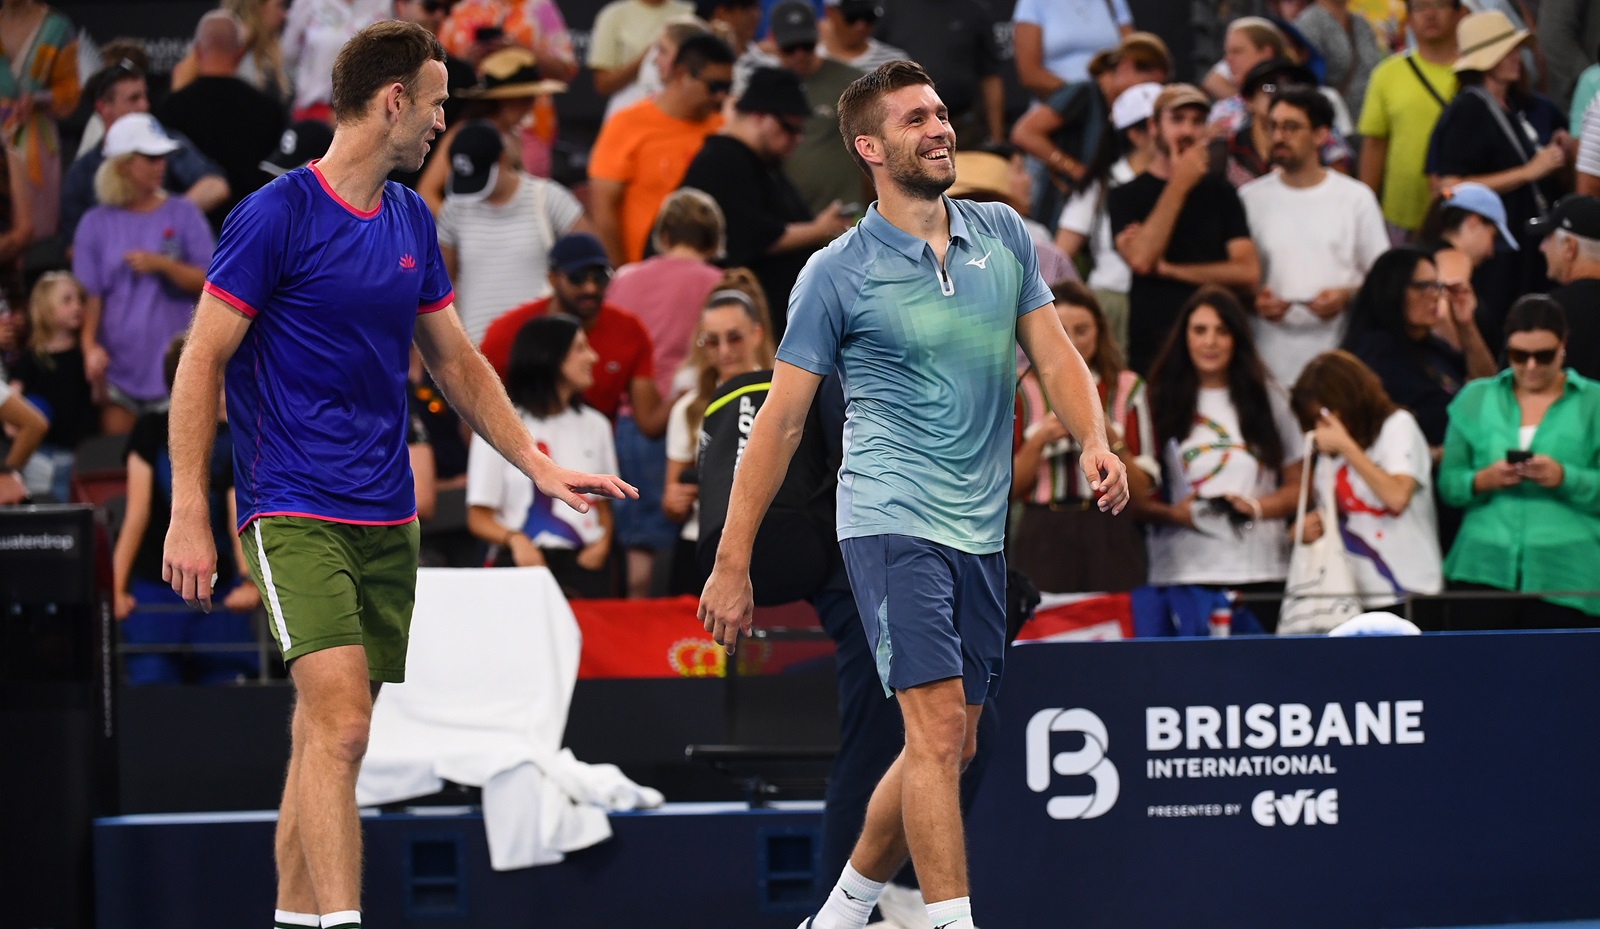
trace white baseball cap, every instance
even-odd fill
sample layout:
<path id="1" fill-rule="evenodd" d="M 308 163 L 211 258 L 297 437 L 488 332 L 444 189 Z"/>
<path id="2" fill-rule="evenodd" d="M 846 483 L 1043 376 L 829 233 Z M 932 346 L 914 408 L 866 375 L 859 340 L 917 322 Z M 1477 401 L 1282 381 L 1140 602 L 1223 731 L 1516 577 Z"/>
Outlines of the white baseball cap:
<path id="1" fill-rule="evenodd" d="M 106 133 L 103 148 L 104 156 L 108 159 L 132 153 L 136 153 L 151 157 L 163 157 L 180 148 L 179 144 L 168 136 L 158 121 L 147 113 L 130 113 L 119 118 Z"/>
<path id="2" fill-rule="evenodd" d="M 1125 90 L 1115 101 L 1111 110 L 1111 117 L 1114 128 L 1120 131 L 1151 118 L 1154 111 L 1154 102 L 1163 90 L 1163 85 L 1156 82 L 1145 82 L 1133 86 Z"/>

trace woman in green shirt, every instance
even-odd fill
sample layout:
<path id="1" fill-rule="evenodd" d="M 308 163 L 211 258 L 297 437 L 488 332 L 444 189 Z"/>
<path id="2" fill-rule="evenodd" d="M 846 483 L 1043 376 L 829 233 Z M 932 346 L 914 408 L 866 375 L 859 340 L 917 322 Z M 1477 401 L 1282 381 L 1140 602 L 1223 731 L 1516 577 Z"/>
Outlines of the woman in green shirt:
<path id="1" fill-rule="evenodd" d="M 1496 376 L 1467 383 L 1451 404 L 1439 480 L 1441 495 L 1448 503 L 1465 509 L 1464 521 L 1443 567 L 1453 589 L 1483 591 L 1580 591 L 1600 588 L 1600 384 L 1562 367 L 1568 330 L 1562 306 L 1539 294 L 1517 300 L 1505 323 L 1509 369 Z M 1600 598 L 1554 595 L 1537 599 L 1490 599 L 1453 604 L 1450 628 L 1461 630 L 1600 627 Z"/>

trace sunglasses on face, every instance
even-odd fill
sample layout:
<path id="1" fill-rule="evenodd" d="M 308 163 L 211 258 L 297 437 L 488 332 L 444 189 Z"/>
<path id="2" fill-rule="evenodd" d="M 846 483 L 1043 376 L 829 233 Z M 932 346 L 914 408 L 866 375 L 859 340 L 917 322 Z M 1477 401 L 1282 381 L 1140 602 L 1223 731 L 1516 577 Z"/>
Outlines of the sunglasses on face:
<path id="1" fill-rule="evenodd" d="M 695 79 L 703 83 L 706 87 L 709 94 L 713 96 L 725 95 L 731 91 L 732 87 L 732 82 L 728 80 L 709 80 L 699 75 L 693 75 Z"/>
<path id="2" fill-rule="evenodd" d="M 1446 286 L 1436 280 L 1431 281 L 1411 281 L 1407 286 L 1411 292 L 1430 298 L 1436 298 L 1444 292 Z"/>
<path id="3" fill-rule="evenodd" d="M 421 0 L 422 9 L 429 14 L 435 14 L 443 12 L 448 12 L 450 5 L 450 0 Z"/>
<path id="4" fill-rule="evenodd" d="M 612 275 L 608 268 L 600 267 L 595 267 L 582 270 L 575 273 L 563 272 L 563 276 L 570 282 L 575 285 L 597 284 L 602 286 L 608 283 Z"/>
<path id="5" fill-rule="evenodd" d="M 1509 363 L 1514 367 L 1520 367 L 1525 365 L 1531 360 L 1539 366 L 1547 366 L 1555 362 L 1559 349 L 1549 349 L 1534 351 L 1530 351 L 1508 348 L 1506 352 Z"/>
<path id="6" fill-rule="evenodd" d="M 862 23 L 875 24 L 879 18 L 876 12 L 869 11 L 847 13 L 843 14 L 843 18 L 846 23 L 852 25 L 857 25 Z"/>
<path id="7" fill-rule="evenodd" d="M 804 124 L 793 122 L 780 118 L 775 119 L 781 129 L 788 135 L 794 138 L 798 138 L 804 134 Z"/>
<path id="8" fill-rule="evenodd" d="M 741 345 L 745 340 L 746 336 L 738 331 L 730 332 L 723 338 L 715 334 L 703 334 L 697 341 L 697 347 L 714 351 L 718 350 L 724 342 L 731 348 Z"/>

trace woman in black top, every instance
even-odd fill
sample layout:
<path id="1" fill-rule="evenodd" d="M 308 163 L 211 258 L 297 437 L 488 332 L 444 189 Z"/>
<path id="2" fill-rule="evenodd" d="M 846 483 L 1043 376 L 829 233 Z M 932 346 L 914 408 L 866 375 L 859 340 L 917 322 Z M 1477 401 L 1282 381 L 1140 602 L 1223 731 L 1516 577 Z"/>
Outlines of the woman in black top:
<path id="1" fill-rule="evenodd" d="M 1457 28 L 1461 53 L 1454 65 L 1461 89 L 1441 114 L 1430 141 L 1425 170 L 1438 188 L 1466 181 L 1480 183 L 1496 192 L 1503 200 L 1509 228 L 1520 239 L 1517 246 L 1503 244 L 1474 274 L 1473 283 L 1479 299 L 1478 327 L 1492 339 L 1491 350 L 1497 353 L 1504 316 L 1512 301 L 1524 293 L 1549 289 L 1538 241 L 1525 230 L 1527 221 L 1542 214 L 1562 193 L 1554 175 L 1566 162 L 1565 146 L 1571 142 L 1551 101 L 1526 90 L 1519 49 L 1529 32 L 1515 29 L 1502 12 L 1492 11 L 1468 15 Z"/>
<path id="2" fill-rule="evenodd" d="M 1414 414 L 1437 460 L 1448 422 L 1447 405 L 1468 379 L 1494 375 L 1493 363 L 1484 364 L 1488 353 L 1474 350 L 1465 354 L 1433 333 L 1433 328 L 1442 318 L 1454 327 L 1461 344 L 1470 348 L 1483 341 L 1467 304 L 1451 304 L 1440 282 L 1437 268 L 1428 250 L 1406 245 L 1379 256 L 1353 302 L 1349 328 L 1343 347 L 1359 358 L 1378 375 L 1388 396 Z"/>

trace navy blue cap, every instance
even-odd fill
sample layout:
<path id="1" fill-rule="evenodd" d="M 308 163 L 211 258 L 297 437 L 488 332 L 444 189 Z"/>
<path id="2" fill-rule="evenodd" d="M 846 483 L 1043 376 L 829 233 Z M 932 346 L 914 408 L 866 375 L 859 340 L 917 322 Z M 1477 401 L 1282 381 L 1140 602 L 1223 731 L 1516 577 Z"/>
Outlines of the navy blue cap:
<path id="1" fill-rule="evenodd" d="M 549 267 L 568 275 L 595 267 L 610 268 L 610 260 L 601 242 L 593 235 L 586 233 L 572 233 L 559 238 L 549 253 Z"/>

